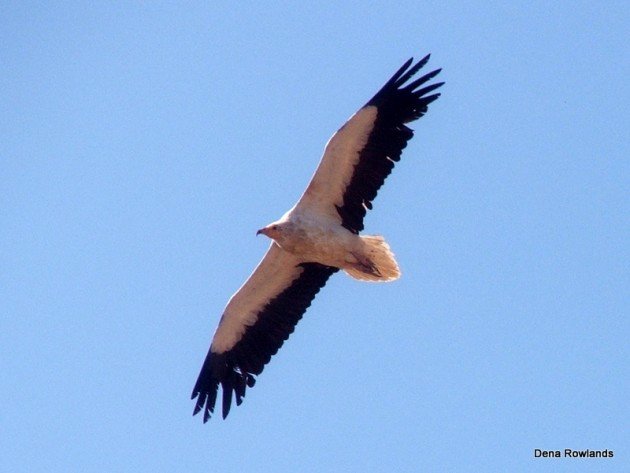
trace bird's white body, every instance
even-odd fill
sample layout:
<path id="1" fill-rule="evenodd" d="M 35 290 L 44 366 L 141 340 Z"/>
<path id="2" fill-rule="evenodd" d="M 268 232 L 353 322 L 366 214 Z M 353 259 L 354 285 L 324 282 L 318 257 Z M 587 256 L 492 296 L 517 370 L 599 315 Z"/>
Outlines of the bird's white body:
<path id="1" fill-rule="evenodd" d="M 293 209 L 280 220 L 271 225 L 278 228 L 269 236 L 274 239 L 280 248 L 299 257 L 304 262 L 315 262 L 329 266 L 342 268 L 352 253 L 360 250 L 361 240 L 359 236 L 354 234 L 335 222 L 327 221 L 327 219 L 315 218 L 307 213 L 297 211 Z"/>
<path id="2" fill-rule="evenodd" d="M 273 239 L 282 250 L 290 253 L 304 263 L 316 263 L 345 270 L 349 275 L 357 279 L 376 282 L 395 280 L 401 275 L 392 253 L 382 237 L 376 236 L 360 236 L 343 227 L 336 219 L 328 218 L 314 213 L 308 209 L 303 211 L 299 205 L 288 212 L 279 220 L 259 231 Z"/>

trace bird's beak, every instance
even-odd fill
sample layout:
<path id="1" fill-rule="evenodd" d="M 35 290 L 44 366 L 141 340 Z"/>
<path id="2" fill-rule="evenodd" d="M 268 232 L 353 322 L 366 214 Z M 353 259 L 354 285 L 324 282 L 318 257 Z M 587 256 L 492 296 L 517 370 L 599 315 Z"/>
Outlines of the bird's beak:
<path id="1" fill-rule="evenodd" d="M 257 236 L 260 234 L 262 234 L 266 235 L 266 230 L 265 228 L 261 228 L 263 229 L 259 229 L 256 233 L 256 237 Z"/>

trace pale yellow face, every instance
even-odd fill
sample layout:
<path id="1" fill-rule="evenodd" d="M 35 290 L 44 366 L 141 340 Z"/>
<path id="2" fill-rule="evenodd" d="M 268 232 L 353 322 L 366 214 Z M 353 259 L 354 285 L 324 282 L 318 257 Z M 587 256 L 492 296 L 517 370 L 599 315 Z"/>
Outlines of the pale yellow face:
<path id="1" fill-rule="evenodd" d="M 259 230 L 258 230 L 257 234 L 262 234 L 272 239 L 277 240 L 281 237 L 281 227 L 276 224 L 272 224 L 270 225 Z"/>

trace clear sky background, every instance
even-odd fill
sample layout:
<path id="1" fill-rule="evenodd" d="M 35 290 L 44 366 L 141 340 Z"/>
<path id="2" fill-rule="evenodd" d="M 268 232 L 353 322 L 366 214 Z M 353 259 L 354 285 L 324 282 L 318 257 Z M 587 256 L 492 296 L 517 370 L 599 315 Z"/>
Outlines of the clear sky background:
<path id="1" fill-rule="evenodd" d="M 0 471 L 13 472 L 209 472 L 628 471 L 630 461 L 629 244 L 630 14 L 627 2 L 312 2 L 253 2 L 236 6 L 231 2 L 4 2 L 0 4 Z M 368 285 L 338 274 L 329 281 L 291 337 L 227 420 L 191 418 L 190 393 L 223 307 L 265 252 L 269 241 L 253 234 L 292 206 L 307 183 L 331 134 L 378 89 L 408 57 L 433 53 L 428 69 L 442 67 L 443 95 L 414 127 L 416 134 L 366 219 L 366 233 L 384 233 L 398 257 L 404 277 L 392 284 Z M 534 449 L 610 449 L 616 455 L 610 460 L 534 459 Z"/>

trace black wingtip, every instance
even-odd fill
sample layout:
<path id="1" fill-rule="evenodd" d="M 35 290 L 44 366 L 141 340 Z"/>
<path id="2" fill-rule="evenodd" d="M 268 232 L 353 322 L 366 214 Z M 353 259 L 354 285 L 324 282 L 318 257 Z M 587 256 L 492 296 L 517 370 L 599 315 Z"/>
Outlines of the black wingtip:
<path id="1" fill-rule="evenodd" d="M 418 72 L 424 64 L 423 65 L 422 61 L 417 63 L 410 68 L 395 81 L 393 85 L 397 88 L 401 86 L 408 80 Z"/>
<path id="2" fill-rule="evenodd" d="M 428 86 L 418 90 L 414 92 L 414 95 L 418 97 L 422 97 L 427 94 L 439 88 L 443 85 L 444 85 L 444 82 L 440 82 L 438 83 L 432 84 Z"/>
<path id="3" fill-rule="evenodd" d="M 432 79 L 441 72 L 441 68 L 430 72 L 406 85 L 404 84 L 408 81 L 421 69 L 430 61 L 431 54 L 427 54 L 421 59 L 417 63 L 413 64 L 413 57 L 407 60 L 394 74 L 366 105 L 379 106 L 387 95 L 401 91 L 408 93 L 415 93 L 415 89 Z"/>
<path id="4" fill-rule="evenodd" d="M 388 81 L 383 88 L 389 87 L 393 86 L 401 80 L 399 79 L 405 75 L 407 70 L 413 62 L 413 57 L 411 57 L 398 69 Z"/>
<path id="5" fill-rule="evenodd" d="M 232 386 L 227 383 L 225 380 L 222 384 L 223 393 L 222 404 L 222 416 L 224 420 L 226 418 L 230 411 L 233 391 Z"/>
<path id="6" fill-rule="evenodd" d="M 412 92 L 420 86 L 437 76 L 441 72 L 441 68 L 438 69 L 426 74 L 410 83 L 403 88 L 403 90 Z"/>
<path id="7" fill-rule="evenodd" d="M 438 99 L 441 95 L 441 93 L 437 93 L 426 97 L 423 97 L 423 102 L 427 105 L 431 104 L 433 102 Z"/>
<path id="8" fill-rule="evenodd" d="M 210 410 L 206 404 L 206 397 L 200 395 L 199 391 L 194 391 L 191 395 L 191 399 L 193 400 L 197 398 L 193 411 L 193 416 L 195 416 L 204 409 L 203 423 L 206 423 L 210 418 Z"/>

